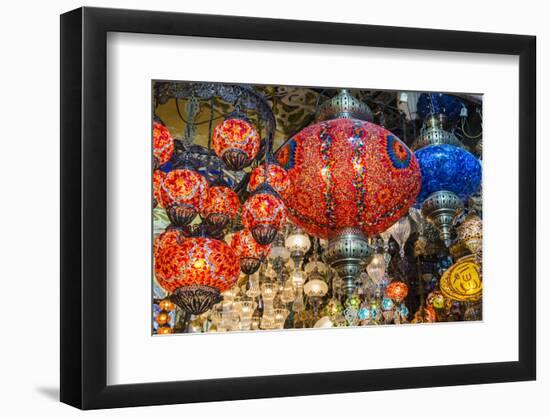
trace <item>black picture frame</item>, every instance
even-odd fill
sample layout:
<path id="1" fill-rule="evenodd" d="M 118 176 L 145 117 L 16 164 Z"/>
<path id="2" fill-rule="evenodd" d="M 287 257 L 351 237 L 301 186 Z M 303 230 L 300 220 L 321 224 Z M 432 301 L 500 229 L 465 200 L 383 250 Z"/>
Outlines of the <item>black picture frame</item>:
<path id="1" fill-rule="evenodd" d="M 61 401 L 82 409 L 106 408 L 336 393 L 534 380 L 536 376 L 536 122 L 536 38 L 531 36 L 349 24 L 145 11 L 93 8 L 84 7 L 61 15 L 61 353 Z M 514 55 L 519 56 L 519 250 L 519 361 L 508 362 L 266 376 L 108 386 L 106 382 L 107 368 L 107 271 L 107 146 L 106 131 L 107 121 L 106 100 L 107 94 L 106 51 L 107 32 L 120 32 L 328 44 Z"/>

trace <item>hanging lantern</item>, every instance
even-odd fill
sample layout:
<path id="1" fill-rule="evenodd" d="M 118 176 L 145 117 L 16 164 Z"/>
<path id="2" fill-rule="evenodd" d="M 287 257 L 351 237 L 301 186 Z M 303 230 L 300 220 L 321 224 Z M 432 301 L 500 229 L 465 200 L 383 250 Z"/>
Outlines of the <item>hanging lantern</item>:
<path id="1" fill-rule="evenodd" d="M 463 242 L 470 251 L 474 254 L 478 254 L 481 249 L 482 245 L 482 221 L 477 215 L 473 214 L 469 214 L 461 225 L 457 228 L 458 239 Z"/>
<path id="2" fill-rule="evenodd" d="M 290 257 L 290 253 L 284 245 L 284 238 L 280 233 L 275 239 L 271 247 L 268 257 L 272 264 L 274 271 L 281 272 L 284 266 Z"/>
<path id="3" fill-rule="evenodd" d="M 230 188 L 226 186 L 211 186 L 208 190 L 207 196 L 202 214 L 205 219 L 206 223 L 218 229 L 223 229 L 228 224 L 230 220 L 234 219 L 238 212 L 240 207 L 240 202 L 236 193 Z"/>
<path id="4" fill-rule="evenodd" d="M 233 250 L 225 243 L 215 239 L 202 237 L 184 238 L 175 230 L 170 230 L 160 235 L 156 240 L 154 250 L 155 278 L 161 287 L 172 294 L 170 300 L 187 312 L 196 315 L 201 314 L 221 300 L 220 292 L 230 288 L 236 283 L 239 275 L 239 261 Z"/>
<path id="5" fill-rule="evenodd" d="M 162 183 L 160 195 L 161 205 L 166 208 L 170 221 L 177 226 L 184 226 L 190 224 L 196 215 L 204 209 L 208 188 L 208 182 L 202 175 L 195 171 L 188 169 L 179 169 L 168 172 Z"/>
<path id="6" fill-rule="evenodd" d="M 451 192 L 457 195 L 460 199 L 465 200 L 471 195 L 478 191 L 481 183 L 481 166 L 477 158 L 469 152 L 459 147 L 444 144 L 430 146 L 420 149 L 414 153 L 418 161 L 422 175 L 422 187 L 417 199 L 420 204 L 432 193 L 443 190 Z"/>
<path id="7" fill-rule="evenodd" d="M 283 196 L 290 220 L 311 235 L 329 239 L 326 258 L 343 279 L 346 293 L 350 296 L 354 289 L 354 279 L 360 271 L 362 263 L 371 252 L 366 237 L 375 235 L 385 230 L 405 214 L 414 202 L 421 186 L 420 169 L 414 155 L 402 141 L 385 129 L 370 122 L 372 115 L 370 108 L 343 89 L 339 94 L 321 106 L 317 123 L 307 127 L 288 140 L 276 154 L 277 161 L 289 174 L 292 192 Z M 353 254 L 346 247 L 346 243 L 353 245 Z"/>
<path id="8" fill-rule="evenodd" d="M 252 124 L 243 118 L 227 118 L 215 128 L 212 139 L 212 147 L 217 156 L 222 159 L 229 169 L 236 171 L 240 170 L 249 165 L 256 156 L 259 150 L 260 144 L 260 138 L 258 133 Z"/>
<path id="9" fill-rule="evenodd" d="M 404 282 L 398 281 L 394 281 L 389 284 L 386 288 L 385 294 L 387 298 L 391 299 L 393 301 L 397 304 L 400 304 L 406 297 L 408 293 L 408 286 Z"/>
<path id="10" fill-rule="evenodd" d="M 453 220 L 463 209 L 464 207 L 462 200 L 455 194 L 449 191 L 437 191 L 429 196 L 424 202 L 422 206 L 422 213 L 429 221 L 433 223 L 438 230 L 441 239 L 447 247 L 450 246 L 451 240 L 451 228 Z"/>
<path id="11" fill-rule="evenodd" d="M 405 214 L 414 202 L 421 186 L 420 168 L 414 155 L 403 142 L 387 130 L 370 122 L 372 115 L 369 108 L 344 90 L 334 98 L 321 105 L 319 122 L 305 128 L 290 139 L 276 154 L 277 161 L 288 173 L 293 191 L 284 196 L 290 220 L 311 235 L 328 238 L 343 227 L 356 227 L 368 236 L 373 236 L 385 230 Z"/>
<path id="12" fill-rule="evenodd" d="M 242 221 L 245 227 L 250 230 L 256 241 L 262 245 L 270 244 L 286 222 L 286 209 L 284 203 L 277 194 L 268 184 L 264 183 L 248 198 L 243 207 L 242 216 Z"/>
<path id="13" fill-rule="evenodd" d="M 481 299 L 482 293 L 481 269 L 477 263 L 475 255 L 469 255 L 460 259 L 443 273 L 440 282 L 440 290 L 445 297 L 455 301 L 468 301 L 473 302 Z"/>
<path id="14" fill-rule="evenodd" d="M 400 255 L 403 259 L 405 254 L 404 246 L 409 236 L 410 236 L 411 228 L 410 222 L 408 216 L 405 216 L 400 219 L 393 225 L 389 229 L 392 236 L 398 244 L 400 248 Z"/>
<path id="15" fill-rule="evenodd" d="M 295 264 L 296 270 L 299 266 L 301 260 L 304 256 L 309 250 L 311 246 L 310 240 L 307 234 L 303 233 L 300 229 L 296 228 L 289 234 L 285 240 L 285 247 L 290 251 L 290 255 L 293 260 Z"/>
<path id="16" fill-rule="evenodd" d="M 242 229 L 234 234 L 231 241 L 231 246 L 239 259 L 241 270 L 245 275 L 252 275 L 258 270 L 262 262 L 269 252 L 270 248 L 269 246 L 263 246 L 257 243 L 251 234 L 250 231 L 246 229 Z"/>
<path id="17" fill-rule="evenodd" d="M 386 266 L 384 256 L 377 253 L 372 256 L 371 260 L 366 269 L 368 275 L 376 285 L 380 283 L 385 274 Z"/>
<path id="18" fill-rule="evenodd" d="M 309 281 L 304 285 L 304 293 L 309 297 L 317 297 L 322 298 L 327 294 L 328 290 L 328 285 L 321 279 L 317 278 L 307 280 Z"/>
<path id="19" fill-rule="evenodd" d="M 249 182 L 249 188 L 251 192 L 255 191 L 262 183 L 266 182 L 273 187 L 276 192 L 282 196 L 286 194 L 290 187 L 290 180 L 286 171 L 278 165 L 273 163 L 269 163 L 266 170 L 266 164 L 260 165 L 252 170 Z M 267 169 L 267 175 L 265 174 Z"/>
<path id="20" fill-rule="evenodd" d="M 154 165 L 159 166 L 164 164 L 170 160 L 174 151 L 174 140 L 168 129 L 162 124 L 158 122 L 153 122 L 153 151 Z"/>
<path id="21" fill-rule="evenodd" d="M 152 183 L 153 181 L 153 208 L 159 205 L 162 207 L 161 190 L 162 184 L 167 174 L 162 171 L 157 169 L 153 171 Z"/>

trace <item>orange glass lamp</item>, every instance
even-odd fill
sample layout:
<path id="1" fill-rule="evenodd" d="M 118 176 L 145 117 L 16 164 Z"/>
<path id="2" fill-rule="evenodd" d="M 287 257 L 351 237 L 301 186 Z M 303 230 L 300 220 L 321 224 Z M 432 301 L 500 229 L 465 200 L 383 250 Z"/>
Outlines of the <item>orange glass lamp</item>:
<path id="1" fill-rule="evenodd" d="M 237 282 L 239 274 L 239 260 L 232 248 L 220 240 L 204 237 L 183 238 L 174 230 L 170 230 L 160 235 L 156 240 L 154 249 L 155 269 L 155 277 L 160 286 L 171 294 L 170 300 L 188 313 L 197 315 L 205 312 L 222 299 L 220 293 L 230 288 Z"/>
<path id="2" fill-rule="evenodd" d="M 202 175 L 195 171 L 190 169 L 178 169 L 169 172 L 163 180 L 160 193 L 160 201 L 162 206 L 166 208 L 167 213 L 172 223 L 177 226 L 185 226 L 191 223 L 197 214 L 202 211 L 205 206 L 208 193 L 208 182 Z"/>
<path id="3" fill-rule="evenodd" d="M 260 138 L 258 133 L 254 127 L 249 121 L 242 117 L 231 117 L 226 119 L 215 128 L 212 139 L 212 147 L 217 156 L 221 158 L 229 169 L 236 171 L 241 170 L 250 164 L 258 153 L 260 146 Z"/>
<path id="4" fill-rule="evenodd" d="M 240 202 L 236 193 L 230 188 L 226 186 L 216 185 L 209 188 L 205 206 L 202 214 L 207 224 L 218 229 L 223 229 L 237 214 L 240 208 Z"/>
<path id="5" fill-rule="evenodd" d="M 243 206 L 242 219 L 244 226 L 250 231 L 257 242 L 262 245 L 268 245 L 273 241 L 278 231 L 280 231 L 286 222 L 286 209 L 282 200 L 273 188 L 268 183 L 262 183 L 247 200 Z"/>
<path id="6" fill-rule="evenodd" d="M 234 234 L 231 241 L 231 246 L 239 259 L 241 271 L 247 275 L 252 275 L 258 270 L 262 262 L 270 251 L 270 245 L 260 245 L 253 237 L 250 231 L 246 229 L 242 229 Z"/>

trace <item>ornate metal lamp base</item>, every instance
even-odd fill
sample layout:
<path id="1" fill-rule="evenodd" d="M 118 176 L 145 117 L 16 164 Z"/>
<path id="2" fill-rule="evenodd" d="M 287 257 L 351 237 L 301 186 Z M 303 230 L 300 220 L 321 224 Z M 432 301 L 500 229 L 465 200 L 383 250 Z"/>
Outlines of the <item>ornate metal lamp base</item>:
<path id="1" fill-rule="evenodd" d="M 464 208 L 462 200 L 455 194 L 449 191 L 438 191 L 431 194 L 424 202 L 422 208 L 422 214 L 435 225 L 439 232 L 440 237 L 447 247 L 449 247 L 451 243 L 451 228 L 453 220 Z"/>
<path id="2" fill-rule="evenodd" d="M 355 289 L 354 281 L 361 271 L 364 261 L 372 254 L 373 249 L 369 244 L 367 238 L 361 230 L 357 228 L 349 227 L 339 231 L 331 237 L 324 255 L 327 262 L 337 271 L 338 275 L 342 278 L 344 291 L 348 297 L 352 295 Z"/>
<path id="3" fill-rule="evenodd" d="M 241 270 L 244 274 L 248 275 L 252 275 L 253 274 L 260 268 L 261 264 L 261 260 L 256 258 L 245 257 L 240 259 L 240 264 Z"/>
<path id="4" fill-rule="evenodd" d="M 249 159 L 247 154 L 243 151 L 238 149 L 229 149 L 223 153 L 222 158 L 227 167 L 231 170 L 236 171 L 240 171 L 251 163 Z"/>
<path id="5" fill-rule="evenodd" d="M 195 207 L 188 205 L 175 205 L 170 207 L 166 211 L 171 223 L 174 225 L 181 227 L 188 225 L 191 223 L 197 214 L 197 211 Z"/>
<path id="6" fill-rule="evenodd" d="M 213 287 L 202 285 L 191 285 L 189 286 L 185 286 L 178 289 L 171 295 L 170 300 L 183 310 L 188 313 L 196 315 L 200 315 L 208 310 L 215 304 L 221 301 L 223 297 L 220 294 L 219 290 Z"/>
<path id="7" fill-rule="evenodd" d="M 230 219 L 228 215 L 221 213 L 211 213 L 205 220 L 206 223 L 210 226 L 218 230 L 225 228 L 225 227 L 228 223 Z"/>
<path id="8" fill-rule="evenodd" d="M 271 243 L 275 238 L 278 232 L 276 228 L 272 226 L 268 225 L 258 225 L 251 230 L 252 235 L 257 242 L 262 245 L 267 245 Z"/>

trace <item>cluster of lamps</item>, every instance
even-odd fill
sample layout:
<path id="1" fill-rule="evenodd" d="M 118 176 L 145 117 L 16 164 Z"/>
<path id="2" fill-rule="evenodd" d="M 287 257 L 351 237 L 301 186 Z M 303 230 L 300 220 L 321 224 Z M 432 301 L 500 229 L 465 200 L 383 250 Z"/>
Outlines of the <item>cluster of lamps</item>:
<path id="1" fill-rule="evenodd" d="M 259 155 L 262 144 L 259 130 L 239 111 L 232 113 L 216 126 L 211 137 L 212 151 L 230 171 L 241 171 L 254 164 L 249 173 L 247 192 L 239 194 L 220 179 L 210 181 L 190 163 L 163 171 L 175 152 L 174 139 L 165 125 L 156 120 L 153 126 L 153 203 L 166 211 L 170 224 L 154 241 L 155 280 L 168 296 L 157 304 L 162 310 L 155 315 L 157 334 L 171 333 L 174 327 L 167 318 L 175 305 L 185 313 L 185 331 L 236 331 L 281 329 L 287 327 L 323 327 L 437 321 L 436 311 L 445 310 L 449 316 L 455 302 L 476 302 L 481 298 L 481 270 L 472 266 L 481 264 L 481 218 L 472 211 L 453 232 L 453 224 L 464 209 L 465 203 L 480 187 L 481 165 L 451 132 L 444 130 L 447 114 L 435 112 L 437 97 L 431 97 L 432 111 L 425 115 L 424 127 L 412 150 L 390 132 L 372 122 L 372 111 L 347 91 L 343 90 L 320 108 L 317 121 L 292 137 L 273 155 L 270 143 L 265 143 L 265 158 Z M 475 269 L 478 278 L 457 288 L 442 278 L 441 288 L 437 287 L 410 320 L 406 300 L 411 288 L 403 277 L 390 276 L 391 242 L 395 242 L 400 259 L 404 261 L 407 242 L 416 231 L 415 256 L 423 255 L 424 228 L 429 224 L 437 228 L 441 240 L 448 248 L 457 236 L 474 257 L 453 266 L 466 277 Z M 451 169 L 441 170 L 442 163 Z"/>

